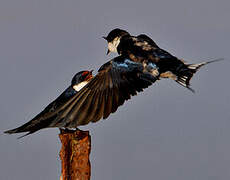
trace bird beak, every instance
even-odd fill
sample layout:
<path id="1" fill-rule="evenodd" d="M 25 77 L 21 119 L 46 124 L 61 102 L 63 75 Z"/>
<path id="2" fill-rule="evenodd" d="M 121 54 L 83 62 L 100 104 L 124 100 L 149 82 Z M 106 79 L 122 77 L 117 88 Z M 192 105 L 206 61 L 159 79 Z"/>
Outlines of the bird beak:
<path id="1" fill-rule="evenodd" d="M 103 36 L 102 38 L 106 40 L 108 43 L 107 37 Z M 110 50 L 108 49 L 106 54 L 107 56 L 110 52 Z"/>
<path id="2" fill-rule="evenodd" d="M 110 50 L 108 48 L 106 55 L 109 55 L 110 54 Z"/>

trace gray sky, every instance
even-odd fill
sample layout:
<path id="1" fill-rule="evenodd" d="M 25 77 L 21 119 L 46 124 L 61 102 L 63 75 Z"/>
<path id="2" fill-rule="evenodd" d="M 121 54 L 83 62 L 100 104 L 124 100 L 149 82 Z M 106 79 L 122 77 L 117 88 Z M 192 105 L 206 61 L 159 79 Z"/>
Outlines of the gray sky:
<path id="1" fill-rule="evenodd" d="M 31 119 L 60 94 L 70 83 L 72 77 L 76 72 L 86 69 L 96 69 L 114 56 L 106 56 L 106 43 L 101 37 L 107 34 L 112 29 L 117 27 L 125 29 L 134 35 L 145 33 L 151 37 L 163 48 L 175 55 L 192 63 L 223 57 L 226 61 L 208 65 L 200 70 L 192 81 L 192 86 L 197 91 L 195 95 L 171 80 L 161 80 L 128 102 L 106 120 L 81 128 L 92 132 L 92 145 L 91 161 L 92 169 L 92 180 L 133 180 L 146 179 L 169 180 L 222 180 L 230 179 L 230 102 L 229 63 L 230 21 L 230 0 L 159 0 L 153 1 L 141 0 L 129 1 L 119 0 L 113 1 L 103 0 L 99 1 L 73 0 L 0 0 L 0 74 L 1 90 L 0 97 L 1 131 L 19 126 Z M 0 180 L 57 180 L 60 174 L 60 170 L 58 129 L 47 129 L 17 141 L 18 136 L 0 135 Z"/>

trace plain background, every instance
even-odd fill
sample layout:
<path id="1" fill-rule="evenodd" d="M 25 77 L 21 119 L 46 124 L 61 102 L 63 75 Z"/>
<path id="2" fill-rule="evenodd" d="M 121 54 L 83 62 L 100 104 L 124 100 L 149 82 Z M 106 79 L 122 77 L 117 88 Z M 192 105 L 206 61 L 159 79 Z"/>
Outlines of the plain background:
<path id="1" fill-rule="evenodd" d="M 208 65 L 200 70 L 192 80 L 192 86 L 196 91 L 195 95 L 171 80 L 162 80 L 134 97 L 106 120 L 83 127 L 82 130 L 90 130 L 92 137 L 92 151 L 91 156 L 92 180 L 135 180 L 146 179 L 169 180 L 223 180 L 230 179 L 230 94 L 229 72 L 230 32 L 230 0 L 159 0 L 155 1 L 139 0 L 130 1 L 120 0 L 108 1 L 64 0 L 0 0 L 0 80 L 1 84 L 0 103 L 0 125 L 1 133 L 5 130 L 17 127 L 31 119 L 53 100 L 69 85 L 73 75 L 77 72 L 83 70 L 96 70 L 104 63 L 116 55 L 106 56 L 106 43 L 101 37 L 106 35 L 111 30 L 118 27 L 125 29 L 134 35 L 145 33 L 154 39 L 161 48 L 165 49 L 174 55 L 193 63 L 225 57 L 225 61 Z M 0 135 L 0 180 L 57 180 L 60 175 L 60 162 L 59 158 L 60 142 L 58 138 L 58 128 L 41 130 L 37 133 L 19 140 L 17 135 Z"/>

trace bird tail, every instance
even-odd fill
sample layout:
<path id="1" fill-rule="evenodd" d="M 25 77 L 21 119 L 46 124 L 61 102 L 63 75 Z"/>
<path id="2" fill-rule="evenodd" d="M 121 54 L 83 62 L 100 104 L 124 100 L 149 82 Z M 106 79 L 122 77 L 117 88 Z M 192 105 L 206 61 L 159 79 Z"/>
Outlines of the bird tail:
<path id="1" fill-rule="evenodd" d="M 185 64 L 185 67 L 183 67 L 178 70 L 177 71 L 176 76 L 177 76 L 175 80 L 176 82 L 185 87 L 193 92 L 195 92 L 190 86 L 190 81 L 195 73 L 196 73 L 198 69 L 199 69 L 203 66 L 207 64 L 223 60 L 222 58 L 220 59 L 218 59 L 210 61 L 200 63 L 196 64 Z"/>
<path id="2" fill-rule="evenodd" d="M 27 123 L 17 128 L 5 131 L 4 133 L 11 134 L 17 133 L 21 133 L 30 131 L 32 126 L 31 127 L 32 123 L 30 122 Z"/>
<path id="3" fill-rule="evenodd" d="M 9 134 L 13 134 L 18 133 L 29 132 L 24 135 L 19 137 L 18 139 L 28 135 L 31 134 L 37 130 L 31 130 L 33 129 L 29 128 L 30 126 L 31 125 L 27 123 L 17 128 L 5 131 L 4 133 Z"/>
<path id="4" fill-rule="evenodd" d="M 33 133 L 43 128 L 49 127 L 51 121 L 50 120 L 51 118 L 55 118 L 53 117 L 45 119 L 40 119 L 35 117 L 35 119 L 32 119 L 32 120 L 17 128 L 5 131 L 4 133 L 11 134 L 18 133 L 22 133 L 29 132 L 24 135 L 19 137 L 20 138 L 21 138 L 28 135 Z"/>

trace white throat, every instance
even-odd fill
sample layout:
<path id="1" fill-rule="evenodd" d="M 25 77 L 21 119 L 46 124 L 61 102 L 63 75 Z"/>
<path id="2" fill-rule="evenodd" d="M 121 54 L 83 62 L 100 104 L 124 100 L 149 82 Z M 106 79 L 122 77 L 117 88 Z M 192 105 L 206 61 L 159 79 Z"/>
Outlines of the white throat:
<path id="1" fill-rule="evenodd" d="M 78 84 L 73 86 L 73 89 L 76 91 L 80 91 L 88 82 L 89 81 L 84 81 Z"/>
<path id="2" fill-rule="evenodd" d="M 117 48 L 120 42 L 121 37 L 116 37 L 113 41 L 108 43 L 108 48 L 110 52 L 117 52 Z"/>

